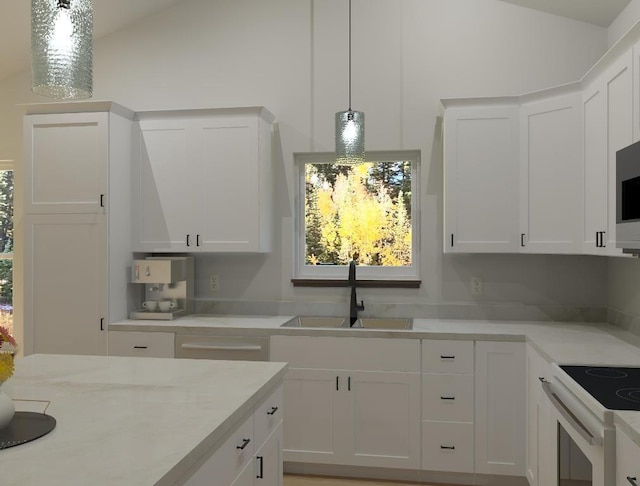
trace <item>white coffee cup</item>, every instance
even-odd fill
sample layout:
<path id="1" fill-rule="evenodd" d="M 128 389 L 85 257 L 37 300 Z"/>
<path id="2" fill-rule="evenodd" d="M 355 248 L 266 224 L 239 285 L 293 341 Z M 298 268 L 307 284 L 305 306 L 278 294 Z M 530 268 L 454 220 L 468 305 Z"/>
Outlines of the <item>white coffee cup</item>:
<path id="1" fill-rule="evenodd" d="M 175 302 L 173 302 L 169 300 L 163 300 L 159 302 L 158 303 L 158 307 L 161 312 L 167 312 L 171 309 L 175 308 L 176 306 Z"/>
<path id="2" fill-rule="evenodd" d="M 149 301 L 144 301 L 142 305 L 144 309 L 145 309 L 150 312 L 155 312 L 159 304 L 158 301 L 152 300 L 147 300 Z"/>

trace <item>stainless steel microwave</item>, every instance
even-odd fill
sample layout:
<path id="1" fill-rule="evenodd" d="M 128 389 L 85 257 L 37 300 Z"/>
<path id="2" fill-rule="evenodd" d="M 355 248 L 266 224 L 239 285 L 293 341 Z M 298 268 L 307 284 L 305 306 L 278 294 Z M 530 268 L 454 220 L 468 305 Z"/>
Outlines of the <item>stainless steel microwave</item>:
<path id="1" fill-rule="evenodd" d="M 619 150 L 616 154 L 616 246 L 628 253 L 640 253 L 640 141 Z"/>

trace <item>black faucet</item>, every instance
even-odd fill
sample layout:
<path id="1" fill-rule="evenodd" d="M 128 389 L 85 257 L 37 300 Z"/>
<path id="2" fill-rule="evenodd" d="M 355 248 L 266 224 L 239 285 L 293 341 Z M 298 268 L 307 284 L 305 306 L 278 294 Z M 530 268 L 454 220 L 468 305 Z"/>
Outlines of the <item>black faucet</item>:
<path id="1" fill-rule="evenodd" d="M 358 311 L 363 311 L 365 307 L 364 306 L 364 302 L 361 300 L 360 304 L 357 303 L 356 292 L 356 265 L 354 261 L 350 261 L 349 265 L 348 282 L 351 289 L 350 306 L 350 327 L 353 327 L 354 323 L 358 320 Z"/>

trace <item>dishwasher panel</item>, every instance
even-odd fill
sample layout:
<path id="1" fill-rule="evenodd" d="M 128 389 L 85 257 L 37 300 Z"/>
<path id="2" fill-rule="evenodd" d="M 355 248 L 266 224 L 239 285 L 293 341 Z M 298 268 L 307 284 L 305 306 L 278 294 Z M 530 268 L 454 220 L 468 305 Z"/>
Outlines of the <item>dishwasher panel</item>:
<path id="1" fill-rule="evenodd" d="M 175 337 L 175 358 L 226 360 L 261 361 L 269 361 L 269 337 L 223 336 L 199 335 L 183 335 L 177 334 Z"/>

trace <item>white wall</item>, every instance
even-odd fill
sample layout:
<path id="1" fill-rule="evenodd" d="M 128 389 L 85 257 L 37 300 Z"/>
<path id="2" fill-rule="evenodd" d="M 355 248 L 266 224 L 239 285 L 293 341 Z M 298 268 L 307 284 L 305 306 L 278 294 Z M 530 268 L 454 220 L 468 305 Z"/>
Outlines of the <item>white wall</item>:
<path id="1" fill-rule="evenodd" d="M 359 297 L 385 302 L 440 303 L 472 301 L 467 285 L 471 275 L 483 277 L 485 294 L 479 301 L 596 306 L 606 305 L 606 260 L 597 258 L 579 257 L 496 255 L 445 256 L 442 252 L 442 166 L 437 117 L 440 98 L 518 94 L 578 80 L 607 49 L 607 29 L 494 0 L 353 0 L 353 106 L 367 115 L 367 146 L 368 150 L 417 149 L 422 150 L 422 288 L 418 290 L 361 290 Z M 200 298 L 208 297 L 208 274 L 215 272 L 220 276 L 220 290 L 215 299 L 346 301 L 344 289 L 303 289 L 291 287 L 292 221 L 294 170 L 292 152 L 333 149 L 333 115 L 347 106 L 347 0 L 186 0 L 178 5 L 95 42 L 95 99 L 114 100 L 134 110 L 201 107 L 264 105 L 278 117 L 281 155 L 276 162 L 277 199 L 276 235 L 273 252 L 266 256 L 198 256 L 196 292 Z M 30 94 L 27 73 L 0 83 L 0 158 L 21 161 L 21 121 L 14 104 L 45 100 Z"/>

